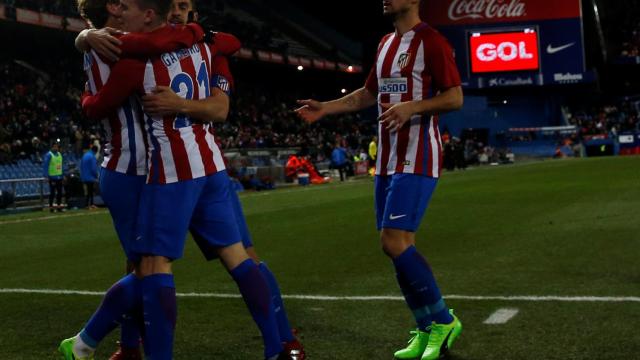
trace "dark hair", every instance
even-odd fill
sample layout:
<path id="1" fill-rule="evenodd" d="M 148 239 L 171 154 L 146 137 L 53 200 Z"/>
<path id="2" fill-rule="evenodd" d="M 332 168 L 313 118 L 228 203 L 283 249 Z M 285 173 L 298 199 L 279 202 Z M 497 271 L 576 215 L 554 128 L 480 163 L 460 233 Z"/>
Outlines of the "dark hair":
<path id="1" fill-rule="evenodd" d="M 170 11 L 173 0 L 136 0 L 138 4 L 141 9 L 148 9 L 150 8 L 154 10 L 159 17 L 166 19 Z"/>
<path id="2" fill-rule="evenodd" d="M 109 14 L 106 8 L 107 4 L 119 4 L 119 0 L 77 0 L 77 5 L 78 11 L 82 17 L 86 20 L 90 21 L 95 28 L 102 28 L 105 26 L 109 16 Z"/>
<path id="3" fill-rule="evenodd" d="M 97 145 L 96 147 L 95 145 L 91 147 L 91 151 L 94 153 L 98 153 L 99 149 Z"/>

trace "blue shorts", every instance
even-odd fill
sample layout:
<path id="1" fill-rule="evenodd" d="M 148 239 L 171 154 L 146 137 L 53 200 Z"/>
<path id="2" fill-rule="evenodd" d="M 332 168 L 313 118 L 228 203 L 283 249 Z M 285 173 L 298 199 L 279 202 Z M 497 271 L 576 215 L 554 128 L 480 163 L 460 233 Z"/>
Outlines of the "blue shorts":
<path id="1" fill-rule="evenodd" d="M 248 248 L 253 247 L 252 239 L 244 216 L 241 203 L 238 195 L 235 189 L 233 181 L 229 177 L 229 189 L 230 199 L 234 215 L 244 248 Z M 210 246 L 209 244 L 198 232 L 191 229 L 192 236 L 206 259 L 208 261 L 214 260 L 218 258 L 218 251 L 219 247 Z"/>
<path id="2" fill-rule="evenodd" d="M 120 173 L 108 169 L 100 168 L 100 187 L 101 195 L 111 215 L 113 223 L 120 241 L 122 247 L 129 261 L 135 262 L 139 261 L 139 257 L 131 249 L 132 244 L 136 237 L 136 224 L 140 195 L 146 180 L 146 176 L 133 176 Z"/>
<path id="3" fill-rule="evenodd" d="M 389 176 L 375 176 L 375 199 L 377 223 L 377 227 L 379 231 L 384 228 L 404 230 L 410 232 L 416 232 L 425 213 L 430 200 L 437 184 L 437 178 L 426 177 L 421 175 L 405 174 L 396 174 Z"/>
<path id="4" fill-rule="evenodd" d="M 199 247 L 207 257 L 218 249 L 232 245 L 241 241 L 229 194 L 228 177 L 225 170 L 212 175 L 191 180 L 168 184 L 147 184 L 143 187 L 140 203 L 140 210 L 138 216 L 138 235 L 132 248 L 137 254 L 162 256 L 172 259 L 178 259 L 183 256 L 184 246 L 187 232 L 191 231 Z"/>

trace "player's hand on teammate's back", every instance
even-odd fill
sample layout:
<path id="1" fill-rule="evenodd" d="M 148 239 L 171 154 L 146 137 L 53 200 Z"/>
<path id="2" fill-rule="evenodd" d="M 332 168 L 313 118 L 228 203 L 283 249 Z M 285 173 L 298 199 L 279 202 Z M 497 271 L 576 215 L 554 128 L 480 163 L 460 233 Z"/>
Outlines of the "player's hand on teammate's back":
<path id="1" fill-rule="evenodd" d="M 100 55 L 112 61 L 118 61 L 121 51 L 119 47 L 123 44 L 119 39 L 114 36 L 118 35 L 122 35 L 123 32 L 114 28 L 106 27 L 107 28 L 90 30 L 87 34 L 87 42 L 90 46 L 93 49 Z"/>
<path id="2" fill-rule="evenodd" d="M 413 107 L 413 103 L 409 101 L 400 103 L 394 105 L 386 103 L 381 103 L 380 106 L 382 107 L 383 113 L 378 119 L 390 132 L 395 132 L 402 128 L 411 118 L 415 113 L 415 111 Z"/>
<path id="3" fill-rule="evenodd" d="M 162 116 L 175 115 L 181 112 L 182 106 L 184 100 L 170 88 L 165 86 L 159 86 L 154 88 L 150 94 L 146 94 L 142 99 L 145 112 L 153 116 Z"/>
<path id="4" fill-rule="evenodd" d="M 325 111 L 324 106 L 321 102 L 314 100 L 309 99 L 307 100 L 298 100 L 297 103 L 303 106 L 295 110 L 296 114 L 307 123 L 313 123 L 317 121 L 326 115 Z"/>

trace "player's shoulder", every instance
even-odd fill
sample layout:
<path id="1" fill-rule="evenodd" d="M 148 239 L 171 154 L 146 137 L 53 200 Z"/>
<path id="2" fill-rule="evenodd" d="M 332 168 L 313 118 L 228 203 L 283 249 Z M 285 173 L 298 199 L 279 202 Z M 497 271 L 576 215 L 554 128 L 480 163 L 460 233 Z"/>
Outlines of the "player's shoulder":
<path id="1" fill-rule="evenodd" d="M 428 39 L 434 41 L 446 41 L 446 39 L 438 30 L 431 26 L 426 23 L 422 23 L 415 28 L 416 35 L 424 39 Z"/>
<path id="2" fill-rule="evenodd" d="M 443 35 L 436 29 L 426 23 L 422 23 L 422 26 L 419 26 L 415 31 L 417 36 L 419 36 L 427 47 L 433 49 L 441 49 L 446 50 L 452 48 L 447 38 Z"/>
<path id="3" fill-rule="evenodd" d="M 389 33 L 388 33 L 383 36 L 380 41 L 380 45 L 382 45 L 388 41 L 395 33 L 393 32 Z"/>

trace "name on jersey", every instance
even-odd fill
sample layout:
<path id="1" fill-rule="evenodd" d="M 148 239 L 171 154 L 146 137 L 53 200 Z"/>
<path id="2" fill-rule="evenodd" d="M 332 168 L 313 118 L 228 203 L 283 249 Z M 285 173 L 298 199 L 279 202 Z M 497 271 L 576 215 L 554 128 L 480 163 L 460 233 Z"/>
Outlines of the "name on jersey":
<path id="1" fill-rule="evenodd" d="M 190 48 L 187 48 L 179 50 L 175 52 L 167 53 L 161 55 L 161 59 L 164 64 L 168 67 L 191 55 L 200 53 L 200 48 L 197 43 Z"/>
<path id="2" fill-rule="evenodd" d="M 408 82 L 407 78 L 383 78 L 378 80 L 379 86 L 378 90 L 379 94 L 406 94 L 408 91 Z"/>

